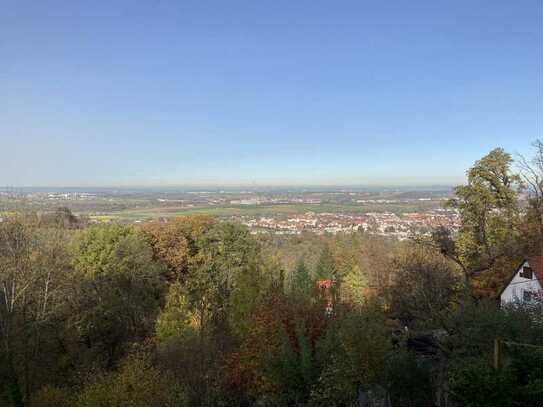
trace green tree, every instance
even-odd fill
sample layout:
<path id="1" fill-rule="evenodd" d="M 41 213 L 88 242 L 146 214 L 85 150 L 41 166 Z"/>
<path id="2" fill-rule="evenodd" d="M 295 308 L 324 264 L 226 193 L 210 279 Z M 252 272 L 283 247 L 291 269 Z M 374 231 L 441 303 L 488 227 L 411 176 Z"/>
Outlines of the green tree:
<path id="1" fill-rule="evenodd" d="M 337 280 L 337 266 L 334 258 L 329 246 L 327 244 L 322 250 L 319 257 L 318 261 L 316 265 L 315 273 L 317 278 L 321 280 Z"/>
<path id="2" fill-rule="evenodd" d="M 535 406 L 540 404 L 541 385 L 543 378 L 541 359 L 543 353 L 536 345 L 542 346 L 543 329 L 540 307 L 515 306 L 499 309 L 493 300 L 483 300 L 478 302 L 466 301 L 459 304 L 442 324 L 448 333 L 440 338 L 440 347 L 444 352 L 447 369 L 448 385 L 454 402 L 460 405 L 471 406 Z M 501 369 L 497 370 L 492 366 L 494 355 L 494 342 L 497 337 L 503 340 Z M 508 346 L 508 342 L 526 344 L 531 346 Z"/>
<path id="3" fill-rule="evenodd" d="M 477 275 L 492 269 L 500 259 L 507 258 L 513 259 L 517 257 L 521 248 L 518 230 L 519 216 L 518 193 L 521 187 L 520 176 L 511 173 L 512 157 L 501 148 L 497 148 L 475 163 L 468 171 L 468 185 L 456 186 L 455 191 L 456 197 L 449 201 L 448 206 L 458 211 L 462 222 L 462 226 L 457 236 L 453 238 L 448 231 L 441 229 L 435 231 L 432 238 L 443 254 L 458 264 L 462 270 L 466 284 L 470 284 L 472 279 Z"/>
<path id="4" fill-rule="evenodd" d="M 180 282 L 174 282 L 168 289 L 165 306 L 158 317 L 156 323 L 156 335 L 161 343 L 170 339 L 177 339 L 195 335 L 194 319 L 194 315 L 190 308 L 189 299 L 185 289 Z"/>
<path id="5" fill-rule="evenodd" d="M 130 225 L 115 224 L 107 226 L 96 226 L 88 228 L 77 234 L 72 245 L 73 263 L 76 271 L 91 278 L 103 275 L 113 275 L 127 273 L 146 273 L 150 271 L 157 271 L 159 268 L 153 260 L 153 254 L 150 246 L 140 231 Z"/>
<path id="6" fill-rule="evenodd" d="M 309 271 L 304 262 L 303 258 L 300 258 L 293 273 L 292 273 L 290 290 L 291 294 L 301 299 L 308 298 L 310 297 L 314 289 L 314 283 L 310 276 Z"/>
<path id="7" fill-rule="evenodd" d="M 147 355 L 135 354 L 128 357 L 116 372 L 108 372 L 98 373 L 90 377 L 83 389 L 76 399 L 75 407 L 119 407 L 123 406 L 142 407 L 175 407 L 187 405 L 183 389 L 177 384 L 173 377 L 157 370 L 151 363 Z"/>
<path id="8" fill-rule="evenodd" d="M 353 233 L 353 235 L 335 236 L 332 244 L 338 279 L 341 285 L 340 300 L 347 303 L 361 305 L 367 298 L 367 289 L 369 285 L 369 268 L 366 263 L 370 260 L 364 247 L 368 240 Z M 380 254 L 372 250 L 374 256 Z M 383 263 L 385 259 L 381 259 L 379 264 Z"/>
<path id="9" fill-rule="evenodd" d="M 337 316 L 317 344 L 317 358 L 320 369 L 320 375 L 313 388 L 311 398 L 312 405 L 323 406 L 337 406 L 354 405 L 360 387 L 369 388 L 380 385 L 383 380 L 385 360 L 391 349 L 390 341 L 385 322 L 385 315 L 379 307 L 373 304 L 360 307 L 343 307 L 336 311 Z"/>
<path id="10" fill-rule="evenodd" d="M 389 355 L 386 360 L 385 367 L 385 377 L 386 387 L 390 390 L 392 405 L 404 406 L 406 407 L 435 406 L 433 394 L 431 363 L 417 359 L 416 355 L 403 349 L 399 349 Z"/>
<path id="11" fill-rule="evenodd" d="M 284 325 L 280 325 L 279 336 L 280 345 L 276 353 L 267 353 L 263 366 L 266 377 L 271 380 L 279 391 L 274 394 L 269 394 L 261 399 L 261 404 L 281 406 L 291 406 L 302 405 L 308 400 L 312 386 L 318 374 L 314 365 L 314 354 L 306 334 L 306 329 L 303 320 L 297 320 L 294 334 L 291 338 Z"/>
<path id="12" fill-rule="evenodd" d="M 541 405 L 541 394 L 543 390 L 543 350 L 533 349 L 514 349 L 509 356 L 509 363 L 501 369 L 495 370 L 486 359 L 480 358 L 465 359 L 453 367 L 451 374 L 451 388 L 454 402 L 469 407 L 507 407 L 511 406 L 534 407 Z"/>
<path id="13" fill-rule="evenodd" d="M 121 225 L 113 225 L 104 227 L 92 227 L 81 232 L 76 236 L 72 248 L 75 271 L 72 284 L 73 291 L 70 297 L 68 325 L 86 347 L 78 349 L 82 356 L 90 352 L 89 356 L 110 366 L 125 353 L 125 345 L 133 341 L 141 340 L 152 332 L 155 318 L 159 309 L 162 292 L 162 284 L 160 280 L 162 269 L 153 259 L 152 249 L 139 231 L 131 226 Z"/>
<path id="14" fill-rule="evenodd" d="M 241 225 L 232 223 L 217 223 L 197 241 L 198 252 L 194 257 L 189 269 L 189 274 L 186 280 L 186 288 L 200 328 L 204 332 L 210 330 L 217 330 L 226 335 L 230 329 L 242 330 L 246 329 L 245 322 L 256 304 L 259 296 L 261 285 L 260 271 L 258 262 L 259 256 L 259 247 L 247 228 Z"/>

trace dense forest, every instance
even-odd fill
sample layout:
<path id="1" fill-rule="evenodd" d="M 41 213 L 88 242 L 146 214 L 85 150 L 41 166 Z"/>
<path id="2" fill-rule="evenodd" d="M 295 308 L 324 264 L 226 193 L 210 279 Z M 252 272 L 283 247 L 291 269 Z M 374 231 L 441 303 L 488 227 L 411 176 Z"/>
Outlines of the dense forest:
<path id="1" fill-rule="evenodd" d="M 345 235 L 252 235 L 246 227 L 205 216 L 186 216 L 165 223 L 89 225 L 66 209 L 44 214 L 21 212 L 0 222 L 0 405 L 41 407 L 252 406 L 541 406 L 543 394 L 543 313 L 538 305 L 500 308 L 496 297 L 523 257 L 543 254 L 543 145 L 537 142 L 534 159 L 515 158 L 501 149 L 493 150 L 467 170 L 467 184 L 455 188 L 455 198 L 446 204 L 460 213 L 463 228 L 456 234 L 441 228 L 402 242 L 362 233 Z M 495 341 L 533 346 L 507 346 L 502 364 L 495 361 Z"/>

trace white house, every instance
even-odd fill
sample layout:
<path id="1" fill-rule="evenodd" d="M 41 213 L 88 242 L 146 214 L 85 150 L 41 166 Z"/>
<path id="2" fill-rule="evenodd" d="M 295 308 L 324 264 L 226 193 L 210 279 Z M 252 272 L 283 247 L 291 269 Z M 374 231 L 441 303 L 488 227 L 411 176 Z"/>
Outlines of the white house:
<path id="1" fill-rule="evenodd" d="M 538 298 L 543 298 L 543 256 L 538 256 L 525 259 L 522 264 L 518 267 L 508 283 L 502 291 L 500 295 L 500 300 L 502 305 L 510 303 L 523 303 L 530 302 Z"/>

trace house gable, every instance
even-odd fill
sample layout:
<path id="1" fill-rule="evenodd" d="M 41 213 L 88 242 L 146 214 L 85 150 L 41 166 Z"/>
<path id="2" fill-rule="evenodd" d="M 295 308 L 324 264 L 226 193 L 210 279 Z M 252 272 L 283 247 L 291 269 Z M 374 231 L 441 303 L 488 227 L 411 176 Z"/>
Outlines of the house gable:
<path id="1" fill-rule="evenodd" d="M 543 273 L 543 256 L 539 256 L 526 259 L 523 262 L 517 269 L 509 282 L 500 295 L 500 300 L 502 304 L 531 301 L 534 296 L 542 291 Z"/>

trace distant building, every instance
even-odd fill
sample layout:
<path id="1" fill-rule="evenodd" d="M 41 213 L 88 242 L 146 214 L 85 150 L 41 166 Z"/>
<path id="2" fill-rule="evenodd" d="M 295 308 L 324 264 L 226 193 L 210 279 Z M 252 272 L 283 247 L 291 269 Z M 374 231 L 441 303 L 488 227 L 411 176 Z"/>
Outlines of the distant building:
<path id="1" fill-rule="evenodd" d="M 522 263 L 516 270 L 507 284 L 500 294 L 500 301 L 502 305 L 513 303 L 529 303 L 543 298 L 543 256 L 536 256 L 525 259 Z"/>
<path id="2" fill-rule="evenodd" d="M 232 200 L 231 199 L 230 204 L 235 205 L 257 205 L 261 204 L 261 201 L 258 199 L 241 199 L 239 200 Z"/>
<path id="3" fill-rule="evenodd" d="M 333 285 L 333 281 L 328 279 L 326 280 L 318 280 L 316 283 L 317 287 L 322 290 L 330 290 Z"/>

